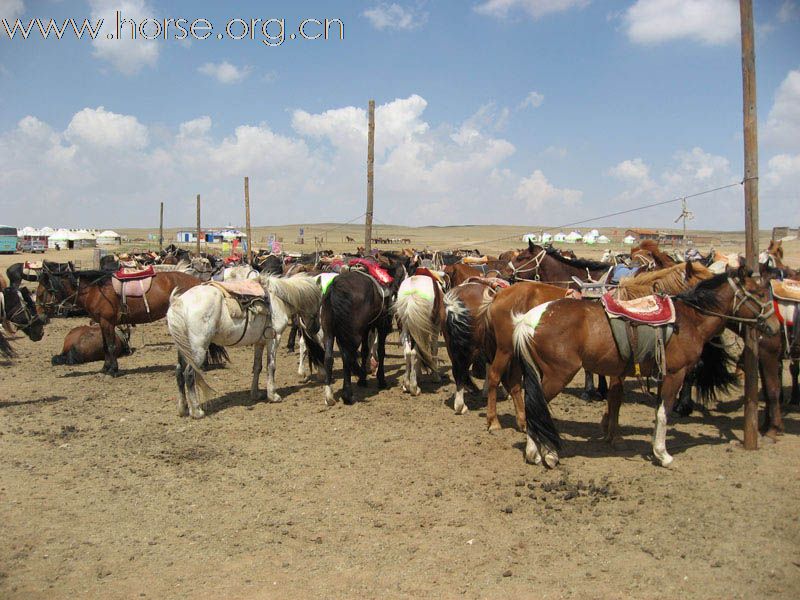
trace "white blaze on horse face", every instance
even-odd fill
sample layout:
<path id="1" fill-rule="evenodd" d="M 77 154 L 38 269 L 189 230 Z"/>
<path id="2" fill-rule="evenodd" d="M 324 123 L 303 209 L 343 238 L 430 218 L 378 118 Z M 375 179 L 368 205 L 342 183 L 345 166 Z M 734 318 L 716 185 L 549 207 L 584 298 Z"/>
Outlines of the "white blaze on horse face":
<path id="1" fill-rule="evenodd" d="M 670 466 L 674 458 L 666 451 L 666 435 L 667 421 L 666 410 L 662 401 L 657 411 L 655 428 L 653 442 L 653 451 L 655 456 L 664 467 Z"/>

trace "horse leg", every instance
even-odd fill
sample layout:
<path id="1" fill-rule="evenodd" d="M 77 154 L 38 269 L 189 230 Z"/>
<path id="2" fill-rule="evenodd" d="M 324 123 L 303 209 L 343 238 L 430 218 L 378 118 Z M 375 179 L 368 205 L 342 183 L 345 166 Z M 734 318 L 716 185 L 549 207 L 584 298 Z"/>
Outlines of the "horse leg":
<path id="1" fill-rule="evenodd" d="M 268 343 L 267 370 L 267 397 L 270 402 L 277 403 L 282 401 L 281 397 L 276 391 L 275 376 L 277 365 L 277 353 L 281 336 L 278 334 L 274 334 Z"/>
<path id="2" fill-rule="evenodd" d="M 115 377 L 119 375 L 116 357 L 116 335 L 114 326 L 104 319 L 101 319 L 100 324 L 103 341 L 104 352 L 105 354 L 103 367 L 101 372 Z"/>
<path id="3" fill-rule="evenodd" d="M 609 389 L 608 384 L 605 376 L 601 375 L 598 375 L 598 385 L 597 389 L 598 393 L 602 399 L 608 399 Z"/>
<path id="4" fill-rule="evenodd" d="M 607 402 L 607 410 L 604 416 L 601 424 L 604 430 L 604 441 L 608 442 L 615 449 L 619 446 L 622 440 L 618 432 L 619 422 L 619 414 L 624 395 L 623 378 L 614 378 L 608 393 Z"/>
<path id="5" fill-rule="evenodd" d="M 506 370 L 511 359 L 511 355 L 499 348 L 495 352 L 494 358 L 488 370 L 486 381 L 488 382 L 487 418 L 487 428 L 491 431 L 502 429 L 497 416 L 496 404 L 497 398 L 497 388 Z"/>
<path id="6" fill-rule="evenodd" d="M 595 387 L 594 380 L 594 374 L 588 371 L 585 371 L 585 381 L 584 390 L 581 395 L 581 399 L 585 401 L 593 400 L 598 398 L 598 393 Z"/>
<path id="7" fill-rule="evenodd" d="M 791 392 L 790 405 L 796 405 L 800 404 L 800 385 L 798 385 L 798 379 L 800 375 L 800 361 L 796 360 L 791 360 L 789 366 L 791 382 Z"/>
<path id="8" fill-rule="evenodd" d="M 184 377 L 187 394 L 188 413 L 194 419 L 199 419 L 205 417 L 205 412 L 201 409 L 197 391 L 196 380 L 197 375 L 193 367 L 187 364 L 184 371 Z"/>
<path id="9" fill-rule="evenodd" d="M 692 398 L 692 391 L 695 385 L 696 377 L 696 369 L 692 369 L 686 376 L 681 389 L 678 401 L 673 409 L 673 413 L 682 417 L 687 417 L 694 411 L 694 402 Z"/>
<path id="10" fill-rule="evenodd" d="M 360 349 L 361 370 L 358 375 L 357 385 L 360 387 L 367 387 L 368 362 L 370 354 L 370 345 L 368 342 L 371 332 L 367 332 L 367 334 L 362 337 L 362 343 Z"/>
<path id="11" fill-rule="evenodd" d="M 298 331 L 298 327 L 294 319 L 293 320 L 288 338 L 287 345 L 287 349 L 290 353 L 294 353 L 295 349 L 295 345 L 297 337 Z M 302 335 L 299 342 L 302 344 Z M 301 347 L 301 353 L 302 351 L 302 345 Z"/>
<path id="12" fill-rule="evenodd" d="M 666 446 L 667 418 L 673 407 L 678 393 L 686 375 L 686 367 L 675 373 L 666 375 L 662 383 L 660 392 L 661 402 L 656 413 L 656 420 L 653 438 L 653 452 L 655 457 L 663 467 L 667 467 L 673 462 L 673 458 L 667 451 Z"/>
<path id="13" fill-rule="evenodd" d="M 178 362 L 176 366 L 175 373 L 179 394 L 177 403 L 178 415 L 180 417 L 186 416 L 189 414 L 189 410 L 186 395 L 186 384 L 184 374 L 186 367 L 186 363 L 178 352 Z"/>
<path id="14" fill-rule="evenodd" d="M 262 400 L 266 397 L 266 394 L 259 392 L 259 382 L 260 376 L 263 366 L 263 354 L 265 347 L 265 343 L 261 342 L 253 345 L 253 350 L 254 352 L 253 357 L 252 378 L 250 395 L 251 401 L 256 402 Z"/>
<path id="15" fill-rule="evenodd" d="M 325 358 L 325 379 L 324 392 L 325 402 L 327 406 L 334 406 L 336 402 L 332 390 L 334 341 L 333 336 L 331 336 L 326 333 L 324 338 Z"/>
<path id="16" fill-rule="evenodd" d="M 442 381 L 441 375 L 439 369 L 439 360 L 438 356 L 439 348 L 439 335 L 438 331 L 433 335 L 430 346 L 432 350 L 433 361 L 432 380 L 437 383 Z"/>
<path id="17" fill-rule="evenodd" d="M 303 336 L 300 336 L 299 343 L 298 341 L 299 349 L 298 375 L 301 379 L 305 379 L 309 377 L 311 373 L 310 368 L 307 363 L 307 348 Z"/>
<path id="18" fill-rule="evenodd" d="M 517 428 L 522 432 L 526 432 L 526 425 L 524 403 L 524 398 L 522 390 L 522 371 L 520 366 L 517 361 L 512 360 L 510 365 L 503 377 L 503 385 L 506 386 L 513 400 L 515 408 Z"/>
<path id="19" fill-rule="evenodd" d="M 343 381 L 342 396 L 344 404 L 351 405 L 354 403 L 351 381 L 351 374 L 352 366 L 357 363 L 357 359 L 352 349 L 345 349 L 340 343 L 340 349 L 343 365 Z"/>
<path id="20" fill-rule="evenodd" d="M 391 319 L 387 317 L 379 323 L 377 335 L 377 347 L 378 365 L 377 369 L 378 389 L 387 389 L 387 384 L 385 376 L 385 353 L 386 339 L 391 329 Z"/>
<path id="21" fill-rule="evenodd" d="M 784 428 L 780 403 L 780 376 L 782 368 L 782 361 L 773 355 L 768 355 L 762 351 L 759 356 L 762 386 L 764 392 L 766 404 L 764 418 L 761 428 L 762 435 L 774 439 L 783 434 Z"/>
<path id="22" fill-rule="evenodd" d="M 418 360 L 417 351 L 413 344 L 411 337 L 405 329 L 401 334 L 401 340 L 403 347 L 405 362 L 405 375 L 403 380 L 402 389 L 414 396 L 418 396 L 421 391 L 418 384 Z"/>

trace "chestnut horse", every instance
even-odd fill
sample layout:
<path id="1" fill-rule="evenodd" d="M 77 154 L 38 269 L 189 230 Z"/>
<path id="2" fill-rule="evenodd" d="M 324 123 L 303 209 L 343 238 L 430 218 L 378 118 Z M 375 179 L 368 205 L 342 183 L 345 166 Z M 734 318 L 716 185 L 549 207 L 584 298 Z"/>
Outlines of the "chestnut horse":
<path id="1" fill-rule="evenodd" d="M 37 293 L 38 311 L 49 316 L 56 313 L 61 305 L 69 302 L 86 310 L 92 319 L 99 324 L 102 332 L 104 353 L 104 364 L 101 372 L 114 376 L 119 375 L 117 359 L 117 340 L 115 329 L 118 325 L 132 325 L 153 322 L 164 318 L 170 305 L 170 296 L 174 290 L 185 291 L 201 283 L 199 279 L 180 272 L 165 272 L 156 274 L 146 295 L 146 304 L 144 298 L 128 297 L 125 306 L 112 288 L 111 272 L 86 270 L 62 273 L 42 272 Z"/>
<path id="2" fill-rule="evenodd" d="M 102 333 L 100 325 L 83 325 L 72 329 L 65 337 L 61 354 L 52 356 L 51 365 L 74 365 L 103 360 L 105 356 Z M 129 345 L 129 341 L 122 331 L 116 330 L 117 341 L 116 350 L 117 357 L 131 355 L 133 350 Z"/>
<path id="3" fill-rule="evenodd" d="M 572 379 L 581 367 L 597 373 L 619 378 L 632 375 L 633 365 L 621 358 L 614 340 L 608 318 L 602 305 L 590 301 L 565 299 L 537 307 L 528 313 L 514 316 L 514 346 L 523 362 L 527 432 L 526 459 L 534 463 L 542 461 L 550 468 L 557 464 L 561 440 L 547 405 Z M 779 325 L 767 292 L 741 269 L 734 275 L 722 274 L 702 282 L 692 289 L 673 298 L 676 315 L 674 332 L 665 349 L 663 378 L 659 387 L 660 406 L 657 411 L 653 447 L 654 455 L 663 467 L 674 461 L 665 448 L 667 419 L 687 372 L 698 362 L 704 349 L 719 349 L 706 343 L 722 334 L 728 319 L 755 324 L 764 333 L 774 333 Z M 603 418 L 610 428 L 616 426 L 623 387 L 618 383 L 609 392 L 609 413 Z M 700 380 L 710 395 L 717 386 L 719 360 L 705 361 Z M 658 369 L 653 359 L 640 364 L 642 377 L 654 374 Z"/>

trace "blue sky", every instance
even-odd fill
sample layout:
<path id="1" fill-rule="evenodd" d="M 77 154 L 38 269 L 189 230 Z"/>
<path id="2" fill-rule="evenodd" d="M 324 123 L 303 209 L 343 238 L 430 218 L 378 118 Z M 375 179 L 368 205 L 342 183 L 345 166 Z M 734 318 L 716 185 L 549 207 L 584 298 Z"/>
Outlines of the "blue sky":
<path id="1" fill-rule="evenodd" d="M 257 225 L 349 220 L 365 210 L 366 101 L 377 101 L 376 215 L 382 222 L 413 225 L 483 223 L 557 225 L 728 184 L 741 178 L 741 79 L 737 0 L 507 0 L 360 2 L 205 2 L 0 0 L 0 16 L 10 20 L 106 18 L 104 33 L 113 30 L 114 10 L 141 23 L 145 18 L 206 19 L 216 26 L 209 40 L 166 40 L 89 40 L 10 37 L 0 29 L 0 222 L 22 226 L 153 226 L 159 201 L 165 201 L 168 226 L 191 224 L 195 193 L 203 194 L 206 214 L 221 224 L 242 222 L 242 176 L 249 175 Z M 796 0 L 756 1 L 762 227 L 800 223 L 800 6 Z M 260 31 L 254 40 L 215 39 L 229 20 L 285 18 L 287 37 L 305 19 L 341 19 L 345 39 L 286 41 L 276 48 L 263 45 Z M 738 187 L 691 201 L 695 228 L 742 228 L 742 189 Z M 680 210 L 676 205 L 595 223 L 602 225 L 669 225 Z"/>

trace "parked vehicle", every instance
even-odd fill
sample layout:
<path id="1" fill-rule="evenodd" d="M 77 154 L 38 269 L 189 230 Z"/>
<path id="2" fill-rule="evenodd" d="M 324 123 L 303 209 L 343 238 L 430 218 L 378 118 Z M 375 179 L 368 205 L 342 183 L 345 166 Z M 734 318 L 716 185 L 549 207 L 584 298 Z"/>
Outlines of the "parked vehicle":
<path id="1" fill-rule="evenodd" d="M 44 242 L 40 240 L 24 240 L 19 243 L 19 249 L 21 252 L 36 253 L 45 253 L 46 249 L 46 246 Z"/>

